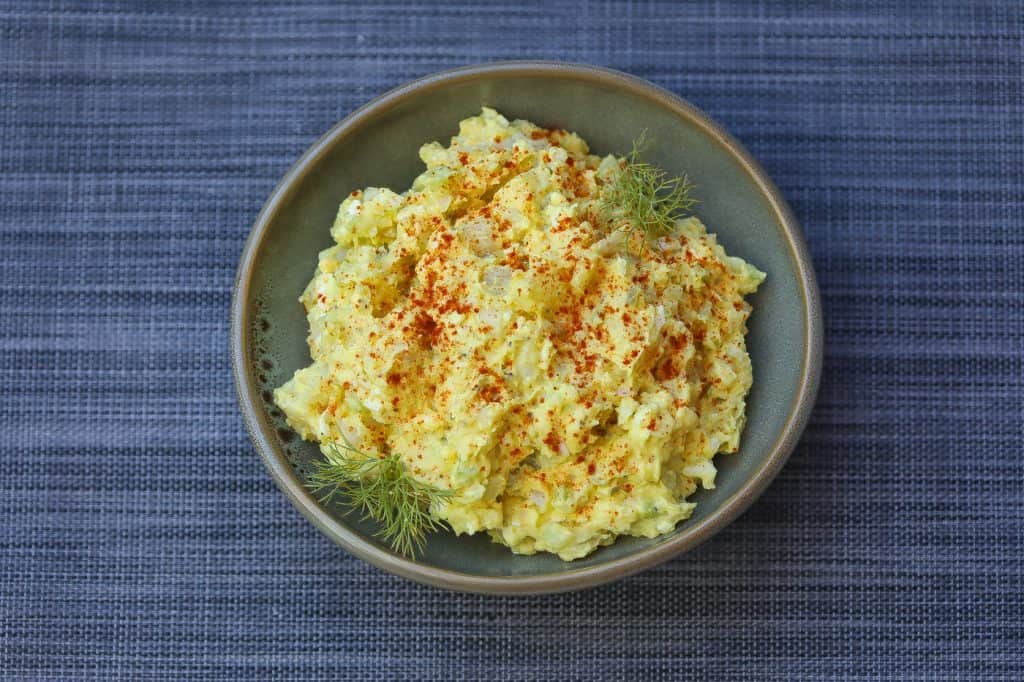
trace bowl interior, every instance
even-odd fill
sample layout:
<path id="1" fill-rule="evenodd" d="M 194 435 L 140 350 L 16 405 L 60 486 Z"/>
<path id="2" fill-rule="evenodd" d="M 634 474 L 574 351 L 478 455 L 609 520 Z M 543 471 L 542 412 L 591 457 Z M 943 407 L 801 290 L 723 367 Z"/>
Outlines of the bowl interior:
<path id="1" fill-rule="evenodd" d="M 715 458 L 720 472 L 716 490 L 698 492 L 695 516 L 677 526 L 675 535 L 685 534 L 737 493 L 766 460 L 790 417 L 803 377 L 808 321 L 795 257 L 778 216 L 749 170 L 696 120 L 689 120 L 644 95 L 605 84 L 575 80 L 560 74 L 493 74 L 415 93 L 396 102 L 328 145 L 283 192 L 268 218 L 267 230 L 255 253 L 246 307 L 250 324 L 243 334 L 249 350 L 258 424 L 266 432 L 276 456 L 287 459 L 292 473 L 302 481 L 310 461 L 319 457 L 316 447 L 295 437 L 271 401 L 271 391 L 309 362 L 306 320 L 297 299 L 316 267 L 318 251 L 330 245 L 329 229 L 341 200 L 356 187 L 385 186 L 402 192 L 423 168 L 417 154 L 420 145 L 437 139 L 446 145 L 461 119 L 478 113 L 482 105 L 493 107 L 509 118 L 526 118 L 542 126 L 567 128 L 583 136 L 596 154 L 628 153 L 632 140 L 647 129 L 649 160 L 675 174 L 686 174 L 697 184 L 698 215 L 731 254 L 749 260 L 769 275 L 754 298 L 748 342 L 754 369 L 754 384 L 748 400 L 748 418 L 740 452 Z M 485 576 L 538 576 L 598 565 L 671 540 L 672 535 L 652 540 L 625 538 L 569 565 L 551 555 L 517 556 L 483 536 L 461 537 L 443 533 L 431 537 L 419 562 L 438 568 Z M 326 511 L 373 544 L 373 526 L 335 507 Z"/>

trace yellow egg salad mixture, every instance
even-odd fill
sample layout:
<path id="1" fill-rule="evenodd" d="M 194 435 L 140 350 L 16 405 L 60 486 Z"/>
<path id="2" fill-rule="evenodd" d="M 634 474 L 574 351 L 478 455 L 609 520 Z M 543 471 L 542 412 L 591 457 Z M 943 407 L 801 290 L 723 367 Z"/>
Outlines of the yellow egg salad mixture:
<path id="1" fill-rule="evenodd" d="M 449 147 L 428 143 L 419 150 L 426 169 L 403 194 L 373 187 L 354 192 L 342 202 L 331 232 L 336 244 L 320 253 L 318 268 L 300 300 L 308 313 L 311 363 L 275 392 L 275 400 L 300 436 L 323 445 L 346 442 L 370 458 L 398 454 L 411 478 L 452 493 L 429 511 L 459 534 L 485 532 L 517 553 L 553 552 L 564 560 L 580 558 L 622 535 L 652 537 L 668 533 L 696 507 L 685 499 L 699 487 L 715 487 L 715 453 L 737 451 L 752 374 L 744 338 L 750 307 L 744 300 L 766 277 L 758 269 L 726 253 L 696 217 L 679 220 L 673 234 L 648 239 L 640 231 L 607 227 L 598 217 L 599 201 L 625 167 L 625 159 L 591 155 L 584 140 L 567 131 L 546 129 L 487 110 L 462 122 Z"/>

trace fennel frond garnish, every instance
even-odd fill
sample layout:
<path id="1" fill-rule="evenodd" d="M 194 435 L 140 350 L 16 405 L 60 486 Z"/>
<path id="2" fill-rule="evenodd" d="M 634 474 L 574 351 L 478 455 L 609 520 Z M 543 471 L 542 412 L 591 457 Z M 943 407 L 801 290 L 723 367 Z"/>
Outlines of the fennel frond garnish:
<path id="1" fill-rule="evenodd" d="M 407 471 L 397 452 L 384 457 L 364 454 L 344 438 L 342 443 L 333 442 L 325 447 L 325 460 L 315 462 L 316 470 L 308 476 L 307 486 L 318 493 L 320 501 L 326 504 L 336 499 L 346 506 L 363 510 L 363 519 L 373 519 L 381 526 L 375 535 L 387 541 L 395 551 L 410 558 L 423 549 L 427 533 L 438 529 L 443 525 L 430 514 L 431 507 L 450 498 L 454 492 L 437 488 L 414 479 Z"/>
<path id="2" fill-rule="evenodd" d="M 634 142 L 631 152 L 613 183 L 605 189 L 600 204 L 600 212 L 607 224 L 613 228 L 629 232 L 639 231 L 649 238 L 673 234 L 677 220 L 685 216 L 698 201 L 691 195 L 693 187 L 686 176 L 670 177 L 667 172 L 643 161 L 641 157 L 646 141 L 646 130 Z"/>

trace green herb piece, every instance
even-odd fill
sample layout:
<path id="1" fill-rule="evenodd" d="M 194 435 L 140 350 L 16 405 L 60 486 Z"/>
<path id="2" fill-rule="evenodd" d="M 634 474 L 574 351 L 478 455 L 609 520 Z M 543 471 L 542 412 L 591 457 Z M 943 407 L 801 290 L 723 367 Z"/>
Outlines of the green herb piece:
<path id="1" fill-rule="evenodd" d="M 691 196 L 693 186 L 686 177 L 669 177 L 665 171 L 643 161 L 641 157 L 646 144 L 646 130 L 633 143 L 632 150 L 619 174 L 612 185 L 605 190 L 600 205 L 600 212 L 610 226 L 627 232 L 640 231 L 649 238 L 673 234 L 677 220 L 687 214 L 698 201 Z"/>
<path id="2" fill-rule="evenodd" d="M 410 558 L 423 549 L 427 532 L 439 529 L 443 524 L 430 515 L 430 507 L 450 498 L 454 492 L 436 488 L 410 477 L 397 452 L 385 457 L 365 455 L 344 438 L 342 443 L 325 444 L 325 460 L 316 462 L 316 469 L 309 477 L 307 486 L 320 494 L 321 502 L 327 503 L 337 499 L 346 506 L 363 509 L 363 519 L 374 519 L 381 527 L 375 535 L 386 540 L 395 551 Z"/>

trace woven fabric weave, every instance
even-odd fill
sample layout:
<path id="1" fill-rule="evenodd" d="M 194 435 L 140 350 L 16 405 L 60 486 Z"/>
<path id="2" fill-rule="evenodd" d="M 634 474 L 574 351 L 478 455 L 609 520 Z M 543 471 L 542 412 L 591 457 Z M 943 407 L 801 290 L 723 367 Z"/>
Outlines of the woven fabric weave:
<path id="1" fill-rule="evenodd" d="M 9 679 L 587 679 L 1024 679 L 1024 180 L 1024 11 L 1018 2 L 536 2 L 344 3 L 156 2 L 68 3 L 41 0 L 0 4 L 0 378 L 0 676 Z M 467 63 L 524 57 L 576 61 L 616 67 L 668 88 L 704 109 L 737 136 L 775 179 L 803 224 L 820 279 L 826 315 L 826 357 L 820 397 L 809 428 L 785 470 L 749 512 L 701 548 L 637 577 L 582 593 L 519 599 L 452 594 L 406 582 L 354 559 L 319 534 L 275 488 L 246 437 L 233 394 L 227 347 L 228 306 L 237 259 L 249 227 L 279 177 L 315 138 L 357 106 L 409 79 Z"/>

